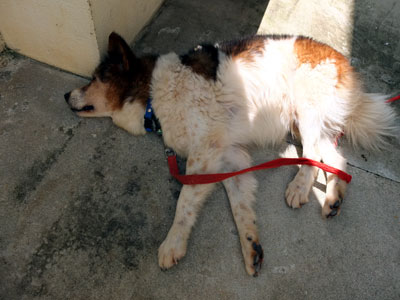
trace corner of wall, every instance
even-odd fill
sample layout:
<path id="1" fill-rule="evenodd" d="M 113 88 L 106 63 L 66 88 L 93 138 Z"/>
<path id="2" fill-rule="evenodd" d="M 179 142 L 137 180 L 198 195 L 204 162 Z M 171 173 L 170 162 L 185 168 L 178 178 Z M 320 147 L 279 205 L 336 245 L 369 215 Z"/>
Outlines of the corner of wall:
<path id="1" fill-rule="evenodd" d="M 0 33 L 0 54 L 5 48 L 5 43 L 2 37 L 1 32 Z"/>

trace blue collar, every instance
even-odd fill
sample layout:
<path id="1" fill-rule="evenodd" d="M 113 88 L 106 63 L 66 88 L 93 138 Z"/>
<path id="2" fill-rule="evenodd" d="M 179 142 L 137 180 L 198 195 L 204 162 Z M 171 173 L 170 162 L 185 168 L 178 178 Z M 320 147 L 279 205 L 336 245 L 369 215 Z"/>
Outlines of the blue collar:
<path id="1" fill-rule="evenodd" d="M 162 135 L 162 132 L 160 124 L 154 113 L 154 111 L 152 105 L 152 100 L 150 96 L 147 100 L 146 109 L 144 117 L 144 126 L 146 131 L 149 132 L 155 132 L 160 135 Z"/>

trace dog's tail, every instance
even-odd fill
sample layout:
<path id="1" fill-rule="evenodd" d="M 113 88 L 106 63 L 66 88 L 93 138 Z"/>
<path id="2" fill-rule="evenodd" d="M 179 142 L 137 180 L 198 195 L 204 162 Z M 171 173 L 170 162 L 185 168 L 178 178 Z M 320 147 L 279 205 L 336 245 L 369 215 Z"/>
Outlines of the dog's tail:
<path id="1" fill-rule="evenodd" d="M 364 148 L 377 149 L 383 149 L 387 144 L 387 139 L 393 137 L 398 136 L 399 128 L 396 123 L 396 115 L 392 107 L 386 101 L 387 97 L 379 94 L 372 94 L 360 93 L 355 96 L 360 98 L 355 101 L 356 104 L 350 117 L 348 118 L 344 134 L 354 146 L 360 146 Z"/>

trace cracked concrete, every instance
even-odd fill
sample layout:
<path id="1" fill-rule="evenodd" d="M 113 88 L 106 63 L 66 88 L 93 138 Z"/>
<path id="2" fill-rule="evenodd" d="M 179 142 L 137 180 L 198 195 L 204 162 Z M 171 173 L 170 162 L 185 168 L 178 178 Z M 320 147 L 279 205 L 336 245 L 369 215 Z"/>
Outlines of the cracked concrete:
<path id="1" fill-rule="evenodd" d="M 237 233 L 224 190 L 220 185 L 206 204 L 192 233 L 186 257 L 173 269 L 162 273 L 157 264 L 157 250 L 172 222 L 181 185 L 169 176 L 161 142 L 157 136 L 134 137 L 116 127 L 107 119 L 80 119 L 69 111 L 62 97 L 65 92 L 88 81 L 7 51 L 0 55 L 0 299 L 307 299 L 400 299 L 400 170 L 399 141 L 393 140 L 388 151 L 380 153 L 352 150 L 343 139 L 341 143 L 349 159 L 348 171 L 353 177 L 340 216 L 327 222 L 320 218 L 320 203 L 325 187 L 325 176 L 320 172 L 309 203 L 299 210 L 288 209 L 284 200 L 285 189 L 298 167 L 287 167 L 255 173 L 259 184 L 256 207 L 261 241 L 266 256 L 261 275 L 257 278 L 248 277 L 244 269 Z M 170 0 L 165 3 L 157 15 L 132 45 L 138 53 L 175 51 L 182 53 L 199 42 L 214 41 L 256 33 L 267 6 L 266 1 L 202 1 Z M 355 1 L 353 37 L 350 56 L 353 64 L 365 80 L 368 91 L 392 94 L 400 93 L 400 3 L 395 0 L 373 1 Z M 299 150 L 292 142 L 277 149 L 264 149 L 253 153 L 254 163 L 260 163 L 280 156 L 297 156 Z M 334 28 L 326 27 L 322 23 L 312 27 L 314 31 L 335 33 Z M 269 17 L 278 23 L 288 21 L 277 13 Z M 294 24 L 287 24 L 288 30 L 298 28 Z M 394 103 L 395 108 L 400 114 L 400 103 Z"/>

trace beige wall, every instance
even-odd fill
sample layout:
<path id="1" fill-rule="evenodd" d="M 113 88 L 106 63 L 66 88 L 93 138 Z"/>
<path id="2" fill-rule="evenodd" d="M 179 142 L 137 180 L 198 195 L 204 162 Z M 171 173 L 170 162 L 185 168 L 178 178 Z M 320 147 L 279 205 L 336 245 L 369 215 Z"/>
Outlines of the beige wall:
<path id="1" fill-rule="evenodd" d="M 0 52 L 2 52 L 5 48 L 5 44 L 1 34 L 1 31 L 0 34 Z"/>
<path id="2" fill-rule="evenodd" d="M 91 8 L 94 21 L 96 34 L 99 47 L 102 54 L 106 50 L 109 32 L 115 31 L 122 35 L 130 43 L 139 32 L 147 23 L 161 4 L 163 0 L 111 0 L 90 0 Z"/>
<path id="3" fill-rule="evenodd" d="M 107 38 L 110 32 L 114 30 L 121 33 L 130 43 L 134 37 L 149 20 L 161 4 L 163 0 L 148 0 L 144 1 L 136 0 L 67 0 L 0 0 L 0 30 L 8 47 L 35 59 L 78 74 L 86 76 L 90 75 L 106 48 Z"/>

